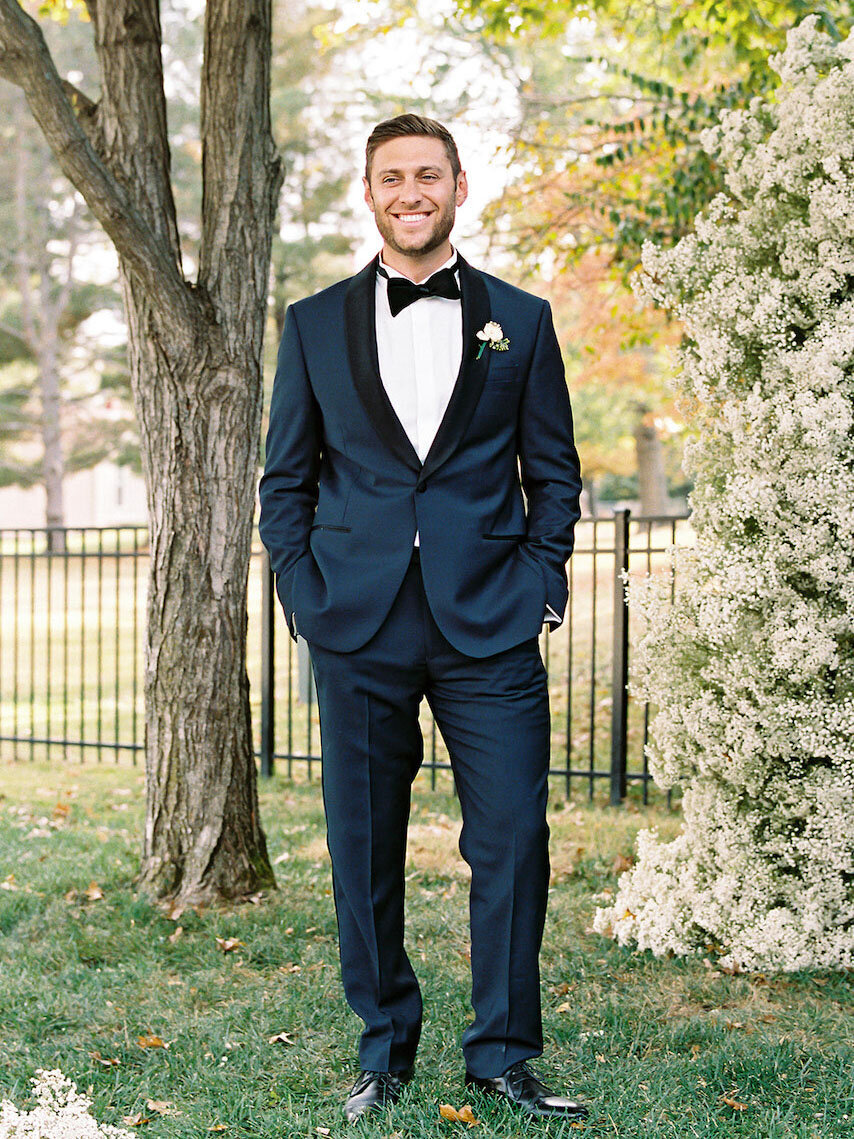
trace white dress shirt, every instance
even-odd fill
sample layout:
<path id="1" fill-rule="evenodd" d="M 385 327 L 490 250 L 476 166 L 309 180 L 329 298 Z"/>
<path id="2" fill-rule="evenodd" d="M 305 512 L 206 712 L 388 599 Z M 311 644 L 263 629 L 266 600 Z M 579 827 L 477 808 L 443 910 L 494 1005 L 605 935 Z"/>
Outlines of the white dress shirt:
<path id="1" fill-rule="evenodd" d="M 387 278 L 378 273 L 376 287 L 376 333 L 380 376 L 393 407 L 422 463 L 425 459 L 445 412 L 457 378 L 462 356 L 462 315 L 460 298 L 424 297 L 407 306 L 395 317 L 391 316 L 387 295 Z M 380 265 L 389 275 L 406 279 L 403 274 L 380 261 Z M 441 268 L 452 267 L 458 258 L 455 252 Z"/>
<path id="2" fill-rule="evenodd" d="M 396 414 L 423 464 L 446 410 L 458 375 L 462 357 L 462 300 L 439 297 L 421 297 L 392 318 L 388 302 L 386 277 L 377 272 L 375 301 L 377 348 L 380 378 Z M 379 264 L 389 276 L 406 277 L 380 259 Z M 547 605 L 546 622 L 560 621 L 560 617 Z M 436 272 L 457 263 L 456 251 Z M 414 545 L 419 546 L 419 536 L 416 531 Z"/>

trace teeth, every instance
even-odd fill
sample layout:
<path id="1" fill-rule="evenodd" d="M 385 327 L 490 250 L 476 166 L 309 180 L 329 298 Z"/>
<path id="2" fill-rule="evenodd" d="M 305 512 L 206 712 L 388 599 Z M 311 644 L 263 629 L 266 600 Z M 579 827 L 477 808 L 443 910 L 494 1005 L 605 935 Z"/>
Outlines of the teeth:
<path id="1" fill-rule="evenodd" d="M 405 224 L 414 224 L 423 220 L 429 216 L 427 213 L 420 213 L 414 214 L 400 214 L 396 215 L 399 221 L 403 222 Z"/>

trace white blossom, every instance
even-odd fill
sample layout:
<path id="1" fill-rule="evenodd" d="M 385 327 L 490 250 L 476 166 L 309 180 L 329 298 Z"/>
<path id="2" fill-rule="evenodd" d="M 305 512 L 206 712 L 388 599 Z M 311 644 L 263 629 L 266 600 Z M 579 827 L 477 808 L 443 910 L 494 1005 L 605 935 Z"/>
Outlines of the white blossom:
<path id="1" fill-rule="evenodd" d="M 99 1124 L 90 1113 L 92 1101 L 78 1092 L 74 1083 L 59 1070 L 38 1069 L 33 1081 L 37 1106 L 30 1111 L 20 1111 L 8 1100 L 0 1100 L 0 1139 L 89 1139 L 133 1139 L 132 1132 L 106 1124 Z"/>
<path id="2" fill-rule="evenodd" d="M 618 893 L 594 916 L 595 929 L 658 954 L 718 951 L 725 966 L 766 971 L 854 967 L 854 293 L 854 34 L 836 44 L 810 15 L 789 33 L 785 52 L 771 60 L 781 82 L 774 101 L 752 100 L 749 109 L 725 113 L 720 124 L 703 133 L 703 144 L 725 171 L 726 187 L 696 221 L 695 232 L 668 251 L 646 244 L 638 291 L 677 314 L 686 327 L 677 383 L 696 411 L 696 435 L 686 452 L 686 466 L 696 478 L 691 501 L 697 546 L 678 553 L 677 597 L 671 605 L 669 582 L 649 578 L 632 587 L 632 599 L 644 617 L 644 630 L 634 650 L 633 692 L 656 708 L 651 728 L 650 769 L 661 787 L 683 787 L 683 832 L 666 845 L 652 832 L 641 832 L 635 866 L 621 877 Z"/>

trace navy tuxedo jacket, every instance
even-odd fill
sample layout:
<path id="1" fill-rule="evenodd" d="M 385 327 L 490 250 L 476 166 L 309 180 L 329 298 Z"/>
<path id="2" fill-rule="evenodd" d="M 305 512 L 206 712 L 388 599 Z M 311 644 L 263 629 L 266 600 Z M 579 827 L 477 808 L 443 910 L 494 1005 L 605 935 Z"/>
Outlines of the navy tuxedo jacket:
<path id="1" fill-rule="evenodd" d="M 562 362 L 548 303 L 473 268 L 459 257 L 464 356 L 447 410 L 423 465 L 395 413 L 379 376 L 375 328 L 376 259 L 353 277 L 289 307 L 280 347 L 270 411 L 265 470 L 260 483 L 260 532 L 277 576 L 277 591 L 292 635 L 341 653 L 357 650 L 371 638 L 388 614 L 408 567 L 417 530 L 424 587 L 436 625 L 458 652 L 484 658 L 539 634 L 547 604 L 562 615 L 568 598 L 565 564 L 572 550 L 581 483 Z M 483 350 L 476 334 L 489 320 L 499 323 L 510 344 L 508 351 Z"/>

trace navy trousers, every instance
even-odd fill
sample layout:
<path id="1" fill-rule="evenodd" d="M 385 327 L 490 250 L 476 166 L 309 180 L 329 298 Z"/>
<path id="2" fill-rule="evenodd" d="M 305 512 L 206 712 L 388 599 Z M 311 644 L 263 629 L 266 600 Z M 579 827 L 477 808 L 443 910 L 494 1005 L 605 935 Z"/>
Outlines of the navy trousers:
<path id="1" fill-rule="evenodd" d="M 470 917 L 473 1021 L 461 1036 L 467 1070 L 479 1077 L 497 1076 L 513 1063 L 542 1053 L 539 958 L 546 909 L 549 869 L 546 813 L 550 731 L 547 680 L 536 637 L 482 660 L 463 655 L 448 643 L 431 617 L 416 551 L 388 618 L 364 647 L 345 654 L 310 645 L 318 698 L 322 754 L 322 782 L 338 929 L 343 986 L 349 1004 L 365 1024 L 359 1047 L 360 1066 L 367 1070 L 400 1070 L 413 1064 L 421 1030 L 422 1004 L 418 983 L 404 946 L 404 869 L 411 784 L 423 760 L 423 745 L 418 718 L 419 703 L 425 695 L 450 755 L 462 812 L 460 852 L 471 868 Z"/>

